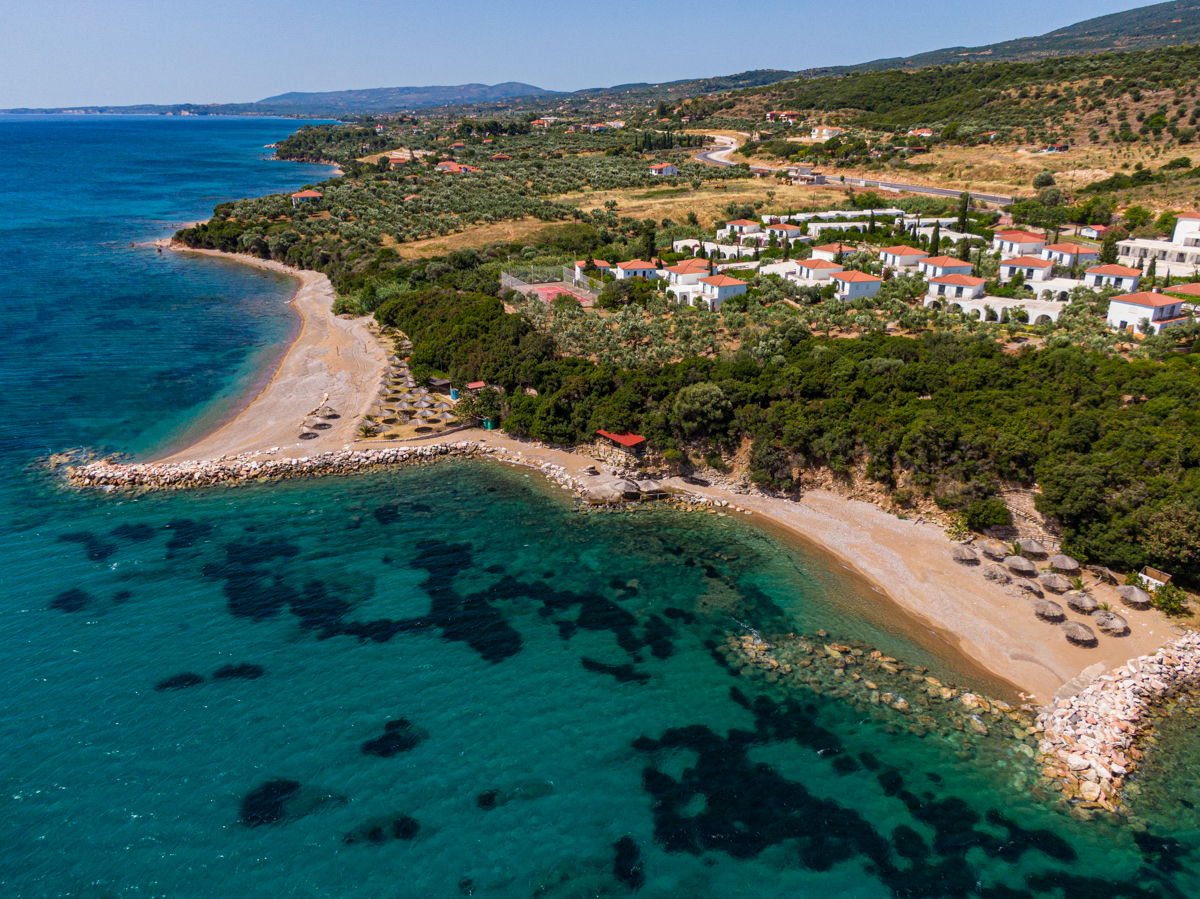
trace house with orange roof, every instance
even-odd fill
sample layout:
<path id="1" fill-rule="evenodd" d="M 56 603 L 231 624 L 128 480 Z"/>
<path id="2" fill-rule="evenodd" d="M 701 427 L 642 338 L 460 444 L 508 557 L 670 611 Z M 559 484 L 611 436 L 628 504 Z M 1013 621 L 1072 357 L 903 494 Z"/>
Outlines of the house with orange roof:
<path id="1" fill-rule="evenodd" d="M 673 176 L 678 175 L 678 170 L 675 165 L 668 163 L 659 163 L 650 166 L 651 173 L 657 176 Z"/>
<path id="2" fill-rule="evenodd" d="M 810 258 L 798 261 L 799 278 L 808 281 L 828 281 L 833 274 L 844 271 L 844 265 L 823 259 Z"/>
<path id="3" fill-rule="evenodd" d="M 1139 269 L 1114 264 L 1093 267 L 1086 270 L 1084 280 L 1086 285 L 1095 289 L 1102 289 L 1108 287 L 1131 293 L 1137 291 L 1142 273 Z"/>
<path id="4" fill-rule="evenodd" d="M 995 231 L 992 247 L 993 251 L 1001 253 L 1002 257 L 1021 256 L 1039 252 L 1046 243 L 1045 237 L 1030 232 L 1018 230 Z"/>
<path id="5" fill-rule="evenodd" d="M 509 161 L 512 159 L 508 154 L 498 153 L 491 156 L 490 159 L 493 161 Z"/>
<path id="6" fill-rule="evenodd" d="M 929 252 L 905 245 L 892 246 L 879 250 L 880 260 L 884 265 L 897 268 L 904 268 L 916 266 L 920 260 L 929 256 Z"/>
<path id="7" fill-rule="evenodd" d="M 805 236 L 805 230 L 804 226 L 783 222 L 766 226 L 766 233 L 769 235 L 773 234 L 778 238 L 785 238 L 790 241 L 796 240 Z"/>
<path id="8" fill-rule="evenodd" d="M 1016 256 L 1001 262 L 999 270 L 999 280 L 1003 282 L 1011 280 L 1020 271 L 1026 281 L 1045 281 L 1051 277 L 1054 263 L 1039 257 L 1027 256 Z"/>
<path id="9" fill-rule="evenodd" d="M 801 114 L 796 111 L 771 111 L 766 113 L 766 120 L 769 122 L 782 121 L 790 124 L 794 124 L 801 118 Z"/>
<path id="10" fill-rule="evenodd" d="M 935 278 L 953 274 L 969 275 L 974 270 L 972 263 L 947 256 L 925 257 L 918 262 L 918 272 L 927 278 Z"/>
<path id="11" fill-rule="evenodd" d="M 1183 299 L 1156 292 L 1143 292 L 1123 296 L 1113 297 L 1110 301 L 1106 319 L 1109 326 L 1118 331 L 1131 331 L 1138 334 L 1145 333 L 1144 328 L 1154 334 L 1159 334 L 1165 328 L 1191 320 L 1190 316 L 1183 312 Z"/>
<path id="12" fill-rule="evenodd" d="M 718 312 L 724 302 L 732 297 L 745 294 L 747 289 L 748 283 L 726 275 L 713 275 L 699 279 L 701 290 L 699 299 L 707 303 L 709 310 L 713 312 Z"/>
<path id="13" fill-rule="evenodd" d="M 856 252 L 857 248 L 853 245 L 841 243 L 837 243 L 815 247 L 812 252 L 812 258 L 833 262 L 839 254 L 844 256 Z"/>
<path id="14" fill-rule="evenodd" d="M 291 200 L 293 207 L 297 207 L 303 203 L 310 202 L 316 202 L 323 199 L 323 194 L 317 191 L 310 189 L 291 194 Z"/>
<path id="15" fill-rule="evenodd" d="M 876 276 L 857 271 L 844 271 L 835 273 L 831 276 L 836 288 L 836 296 L 843 301 L 851 301 L 861 298 L 873 296 L 878 293 L 882 283 L 882 279 Z"/>
<path id="16" fill-rule="evenodd" d="M 590 264 L 595 268 L 598 278 L 610 272 L 611 268 L 610 264 L 604 260 L 593 259 Z M 588 268 L 588 260 L 577 260 L 574 267 L 575 279 L 582 280 L 586 275 Z"/>
<path id="17" fill-rule="evenodd" d="M 614 274 L 617 280 L 622 280 L 634 277 L 653 278 L 657 276 L 658 268 L 654 263 L 637 259 L 617 264 Z"/>
<path id="18" fill-rule="evenodd" d="M 1089 264 L 1098 260 L 1099 251 L 1093 248 L 1071 243 L 1049 244 L 1041 248 L 1039 255 L 1044 259 L 1048 259 L 1059 265 L 1070 267 L 1081 264 Z"/>
<path id="19" fill-rule="evenodd" d="M 933 297 L 951 299 L 977 299 L 983 297 L 986 280 L 965 274 L 950 274 L 932 278 L 928 281 L 928 296 Z"/>
<path id="20" fill-rule="evenodd" d="M 741 219 L 727 222 L 724 229 L 718 232 L 717 236 L 731 235 L 742 236 L 761 232 L 762 227 L 759 222 L 752 220 Z"/>

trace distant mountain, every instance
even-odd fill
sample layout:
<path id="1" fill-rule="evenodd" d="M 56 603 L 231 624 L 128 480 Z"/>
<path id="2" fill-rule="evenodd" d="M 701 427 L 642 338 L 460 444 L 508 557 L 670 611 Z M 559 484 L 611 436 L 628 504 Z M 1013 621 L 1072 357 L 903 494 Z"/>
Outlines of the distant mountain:
<path id="1" fill-rule="evenodd" d="M 882 59 L 851 66 L 840 66 L 806 70 L 801 74 L 813 76 L 896 69 L 909 69 L 966 62 L 1033 61 L 1047 57 L 1117 51 L 1145 50 L 1200 42 L 1200 3 L 1195 0 L 1172 0 L 1168 2 L 1093 18 L 1037 37 L 1029 37 L 977 47 L 952 47 L 911 56 Z"/>
<path id="2" fill-rule="evenodd" d="M 318 110 L 347 113 L 368 113 L 498 101 L 518 97 L 543 97 L 559 93 L 519 82 L 506 82 L 497 85 L 471 84 L 451 86 L 401 87 L 323 92 L 293 92 L 267 98 L 250 105 L 275 110 Z"/>

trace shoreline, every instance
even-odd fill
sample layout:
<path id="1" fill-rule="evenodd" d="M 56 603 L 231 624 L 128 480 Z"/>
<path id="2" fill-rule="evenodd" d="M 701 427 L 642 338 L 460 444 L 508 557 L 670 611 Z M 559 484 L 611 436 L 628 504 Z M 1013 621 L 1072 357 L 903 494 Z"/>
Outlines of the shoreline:
<path id="1" fill-rule="evenodd" d="M 595 470 L 613 470 L 582 447 L 569 451 L 517 440 L 497 431 L 461 430 L 445 445 L 445 434 L 402 441 L 358 440 L 356 428 L 380 394 L 390 359 L 366 320 L 332 316 L 333 288 L 325 275 L 243 255 L 185 248 L 163 240 L 171 250 L 210 256 L 287 274 L 300 283 L 290 303 L 301 318 L 300 330 L 284 351 L 267 384 L 230 419 L 189 446 L 136 465 L 94 464 L 70 470 L 67 481 L 82 487 L 153 489 L 247 482 L 267 478 L 342 474 L 413 462 L 417 448 L 447 445 L 485 447 L 484 457 L 539 467 L 568 487 L 593 491 L 591 497 L 621 501 L 620 489 L 612 496 L 615 478 L 594 476 Z M 937 525 L 896 518 L 875 505 L 814 488 L 795 501 L 729 485 L 699 486 L 674 477 L 660 483 L 674 493 L 710 504 L 731 504 L 839 563 L 880 595 L 881 606 L 859 605 L 858 614 L 888 618 L 899 612 L 911 626 L 902 628 L 928 647 L 941 646 L 943 655 L 964 659 L 991 679 L 1013 686 L 1020 698 L 1048 707 L 1056 700 L 1080 691 L 1097 676 L 1137 657 L 1152 654 L 1173 638 L 1168 621 L 1157 611 L 1125 612 L 1114 591 L 1104 585 L 1093 586 L 1097 599 L 1123 612 L 1131 629 L 1125 637 L 1100 636 L 1092 649 L 1071 645 L 1058 627 L 1035 618 L 1028 594 L 984 579 L 978 567 L 964 567 L 950 558 L 955 545 Z M 333 407 L 325 428 L 301 442 L 301 424 L 322 407 Z"/>
<path id="2" fill-rule="evenodd" d="M 181 449 L 172 450 L 151 460 L 163 464 L 208 460 L 269 449 L 293 457 L 343 448 L 354 441 L 355 429 L 381 387 L 387 359 L 383 348 L 364 320 L 333 316 L 334 289 L 324 274 L 294 268 L 269 260 L 218 251 L 185 248 L 168 239 L 156 242 L 162 249 L 231 261 L 287 275 L 297 281 L 297 289 L 287 304 L 299 315 L 299 323 L 269 374 L 256 382 L 262 385 L 249 401 L 234 410 L 218 427 Z M 301 423 L 322 405 L 331 406 L 339 416 L 334 426 L 303 443 L 298 438 Z"/>

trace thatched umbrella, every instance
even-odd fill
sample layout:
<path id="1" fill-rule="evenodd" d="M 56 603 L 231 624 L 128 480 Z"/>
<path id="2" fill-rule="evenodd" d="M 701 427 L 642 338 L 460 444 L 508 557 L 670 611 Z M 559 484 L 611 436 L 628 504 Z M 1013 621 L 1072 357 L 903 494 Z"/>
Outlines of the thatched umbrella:
<path id="1" fill-rule="evenodd" d="M 442 412 L 436 416 L 439 420 L 446 421 L 450 421 L 455 420 L 456 416 L 450 412 Z"/>
<path id="2" fill-rule="evenodd" d="M 1067 604 L 1073 609 L 1082 613 L 1089 614 L 1093 612 L 1098 608 L 1099 604 L 1095 598 L 1089 594 L 1081 591 L 1072 591 L 1065 596 Z"/>
<path id="3" fill-rule="evenodd" d="M 435 418 L 437 413 L 436 413 L 429 409 L 421 409 L 416 412 L 416 417 L 424 419 Z"/>
<path id="4" fill-rule="evenodd" d="M 431 408 L 434 404 L 426 399 L 420 399 L 415 403 L 415 407 L 419 409 L 426 409 Z"/>
<path id="5" fill-rule="evenodd" d="M 432 408 L 440 410 L 448 410 L 454 407 L 450 404 L 445 402 L 439 402 L 434 404 Z"/>
<path id="6" fill-rule="evenodd" d="M 396 411 L 412 411 L 415 407 L 411 403 L 407 402 L 401 402 L 396 405 Z"/>
<path id="7" fill-rule="evenodd" d="M 1011 583 L 1012 578 L 1006 569 L 1000 565 L 994 563 L 986 566 L 983 572 L 984 578 L 1002 584 L 1006 584 Z"/>
<path id="8" fill-rule="evenodd" d="M 953 559 L 957 562 L 968 565 L 977 565 L 979 561 L 978 555 L 970 547 L 962 545 L 958 545 L 952 548 L 951 554 Z"/>
<path id="9" fill-rule="evenodd" d="M 1022 579 L 1016 582 L 1017 588 L 1036 597 L 1041 598 L 1043 595 L 1040 585 L 1035 581 Z"/>
<path id="10" fill-rule="evenodd" d="M 1036 566 L 1029 560 L 1021 556 L 1006 556 L 1002 563 L 1013 573 L 1023 576 L 1030 577 L 1036 576 L 1037 572 Z"/>
<path id="11" fill-rule="evenodd" d="M 1075 645 L 1086 646 L 1095 646 L 1097 642 L 1096 635 L 1089 626 L 1076 622 L 1067 622 L 1062 625 L 1062 630 L 1067 640 Z"/>
<path id="12" fill-rule="evenodd" d="M 1059 604 L 1050 600 L 1041 599 L 1034 602 L 1034 609 L 1036 616 L 1040 619 L 1054 623 L 1060 622 L 1065 619 L 1065 612 Z"/>
<path id="13" fill-rule="evenodd" d="M 1043 571 L 1038 576 L 1038 580 L 1044 588 L 1053 592 L 1060 593 L 1064 592 L 1070 589 L 1070 584 L 1068 580 L 1061 575 L 1050 571 Z"/>
<path id="14" fill-rule="evenodd" d="M 1088 566 L 1088 570 L 1096 576 L 1100 580 L 1108 583 L 1114 585 L 1118 584 L 1119 580 L 1118 576 L 1108 568 L 1103 566 Z"/>
<path id="15" fill-rule="evenodd" d="M 1119 636 L 1127 634 L 1129 629 L 1127 623 L 1124 618 L 1112 612 L 1106 611 L 1102 611 L 1097 613 L 1093 616 L 1093 620 L 1097 627 L 1104 633 L 1115 636 Z"/>
<path id="16" fill-rule="evenodd" d="M 1079 574 L 1081 570 L 1080 563 L 1068 556 L 1063 554 L 1055 554 L 1049 558 L 1049 564 L 1052 569 L 1063 574 L 1075 576 Z"/>
<path id="17" fill-rule="evenodd" d="M 1016 541 L 1022 553 L 1030 556 L 1041 557 L 1046 555 L 1047 551 L 1043 545 L 1036 540 L 1029 538 L 1023 538 Z"/>
<path id="18" fill-rule="evenodd" d="M 987 557 L 996 561 L 1003 561 L 1010 553 L 1010 548 L 998 541 L 994 540 L 986 540 L 979 544 L 979 549 Z"/>
<path id="19" fill-rule="evenodd" d="M 1147 592 L 1136 586 L 1129 585 L 1118 587 L 1116 591 L 1125 603 L 1136 608 L 1148 608 L 1151 603 L 1151 597 Z"/>

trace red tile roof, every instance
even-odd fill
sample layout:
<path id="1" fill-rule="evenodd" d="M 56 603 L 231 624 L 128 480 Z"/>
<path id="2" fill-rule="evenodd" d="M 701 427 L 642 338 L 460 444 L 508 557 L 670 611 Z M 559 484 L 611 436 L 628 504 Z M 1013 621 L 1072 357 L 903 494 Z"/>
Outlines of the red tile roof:
<path id="1" fill-rule="evenodd" d="M 931 257 L 921 260 L 922 264 L 938 267 L 955 267 L 972 266 L 972 263 L 952 257 L 944 256 Z"/>
<path id="2" fill-rule="evenodd" d="M 906 245 L 899 245 L 880 249 L 880 254 L 886 254 L 898 256 L 911 256 L 915 255 L 928 256 L 928 252 Z"/>
<path id="3" fill-rule="evenodd" d="M 741 219 L 739 220 L 734 220 L 727 223 L 728 226 L 732 226 L 736 225 L 741 226 L 747 226 L 758 225 L 761 223 L 750 220 Z"/>
<path id="4" fill-rule="evenodd" d="M 1176 304 L 1182 302 L 1179 298 L 1151 292 L 1140 292 L 1135 294 L 1113 297 L 1110 302 L 1117 302 L 1146 307 L 1159 307 Z"/>
<path id="5" fill-rule="evenodd" d="M 592 264 L 598 268 L 607 268 L 612 267 L 605 260 L 593 259 Z M 587 266 L 587 260 L 579 260 L 574 264 L 578 267 L 583 268 Z"/>
<path id="6" fill-rule="evenodd" d="M 817 251 L 831 252 L 835 253 L 840 252 L 855 252 L 856 248 L 852 245 L 842 244 L 839 243 L 819 246 L 814 248 L 814 252 Z"/>
<path id="7" fill-rule="evenodd" d="M 311 198 L 322 199 L 324 195 L 319 192 L 314 190 L 306 190 L 291 194 L 292 198 Z"/>
<path id="8" fill-rule="evenodd" d="M 702 282 L 716 287 L 735 286 L 744 286 L 748 283 L 725 275 L 715 275 L 699 279 Z"/>
<path id="9" fill-rule="evenodd" d="M 617 267 L 625 271 L 634 270 L 657 269 L 656 265 L 650 262 L 646 262 L 641 260 L 631 260 L 631 261 L 619 263 Z"/>
<path id="10" fill-rule="evenodd" d="M 950 274 L 943 276 L 931 279 L 930 283 L 975 287 L 986 283 L 985 279 L 961 274 Z"/>
<path id="11" fill-rule="evenodd" d="M 1017 230 L 995 231 L 995 236 L 1010 242 L 1026 243 L 1033 242 L 1045 242 L 1044 236 L 1025 231 Z"/>
<path id="12" fill-rule="evenodd" d="M 1164 290 L 1191 297 L 1195 297 L 1200 296 L 1200 283 L 1190 283 L 1166 287 Z"/>
<path id="13" fill-rule="evenodd" d="M 1126 277 L 1141 276 L 1143 272 L 1134 268 L 1112 264 L 1108 264 L 1087 269 L 1085 274 L 1096 274 L 1117 277 Z"/>
<path id="14" fill-rule="evenodd" d="M 1050 260 L 1045 260 L 1037 257 L 1025 256 L 1019 256 L 1000 262 L 1001 267 L 1008 266 L 1031 268 L 1044 268 L 1051 267 L 1054 263 Z"/>
<path id="15" fill-rule="evenodd" d="M 466 387 L 469 389 L 477 389 L 482 388 L 486 386 L 486 381 L 474 381 L 467 383 Z"/>
<path id="16" fill-rule="evenodd" d="M 1078 244 L 1064 243 L 1048 245 L 1042 248 L 1044 249 L 1064 253 L 1080 255 L 1098 255 L 1100 250 Z"/>
<path id="17" fill-rule="evenodd" d="M 861 272 L 855 271 L 846 271 L 833 274 L 833 279 L 850 283 L 858 283 L 881 282 L 881 278 Z"/>
<path id="18" fill-rule="evenodd" d="M 630 433 L 616 434 L 603 430 L 597 430 L 596 433 L 626 447 L 633 447 L 646 441 L 643 436 Z"/>
<path id="19" fill-rule="evenodd" d="M 800 260 L 799 265 L 804 268 L 821 269 L 831 268 L 841 270 L 844 268 L 842 265 L 826 260 L 810 259 Z"/>

